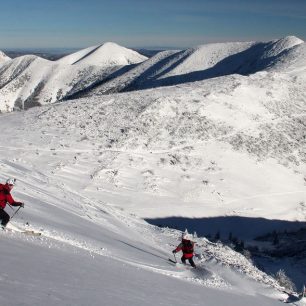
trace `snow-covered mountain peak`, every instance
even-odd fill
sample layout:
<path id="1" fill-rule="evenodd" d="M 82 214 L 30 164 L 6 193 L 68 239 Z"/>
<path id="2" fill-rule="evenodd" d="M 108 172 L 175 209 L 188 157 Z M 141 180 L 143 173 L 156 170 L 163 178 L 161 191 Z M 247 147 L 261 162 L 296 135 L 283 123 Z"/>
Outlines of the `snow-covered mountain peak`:
<path id="1" fill-rule="evenodd" d="M 240 69 L 242 74 L 249 74 L 259 70 L 263 70 L 270 66 L 272 66 L 278 61 L 278 57 L 285 51 L 289 50 L 294 47 L 304 43 L 302 40 L 294 36 L 288 36 L 281 39 L 275 40 L 268 42 L 237 42 L 215 43 L 200 45 L 194 48 L 186 50 L 184 56 L 176 67 L 163 76 L 163 78 L 168 77 L 191 73 L 197 71 L 202 71 L 210 69 L 214 69 L 216 74 L 223 75 L 230 74 L 236 71 L 237 73 Z M 249 65 L 249 63 L 253 63 L 253 65 Z"/>
<path id="2" fill-rule="evenodd" d="M 58 62 L 68 64 L 79 64 L 81 63 L 85 65 L 111 66 L 116 65 L 126 65 L 139 63 L 144 61 L 148 58 L 130 49 L 121 46 L 115 43 L 111 42 L 107 42 L 103 44 L 98 45 L 84 49 L 60 59 Z"/>
<path id="3" fill-rule="evenodd" d="M 121 46 L 116 43 L 112 42 L 106 42 L 102 44 L 101 43 L 100 47 L 109 48 L 125 48 Z"/>
<path id="4" fill-rule="evenodd" d="M 305 42 L 301 39 L 295 36 L 286 36 L 286 37 L 279 39 L 276 42 L 280 45 L 281 45 L 285 48 L 290 48 L 297 45 L 304 43 Z"/>
<path id="5" fill-rule="evenodd" d="M 24 57 L 16 58 L 1 65 L 0 76 L 0 93 L 3 97 L 0 108 L 2 110 L 12 110 L 20 101 L 35 100 L 35 106 L 78 97 L 93 96 L 108 93 L 127 91 L 167 86 L 200 81 L 233 74 L 250 75 L 260 71 L 266 71 L 284 73 L 298 73 L 304 76 L 306 69 L 305 59 L 306 49 L 305 43 L 297 37 L 289 36 L 284 38 L 267 42 L 232 42 L 207 44 L 185 50 L 175 50 L 160 52 L 149 59 L 132 50 L 111 42 L 107 42 L 84 49 L 69 55 L 55 62 L 46 60 L 30 55 Z M 33 61 L 34 66 L 30 65 Z"/>
<path id="6" fill-rule="evenodd" d="M 185 51 L 185 57 L 183 61 L 174 69 L 170 71 L 170 73 L 166 74 L 167 77 L 175 75 L 185 74 L 191 72 L 204 70 L 212 67 L 217 64 L 217 63 L 234 54 L 236 54 L 245 50 L 254 44 L 253 42 L 233 42 L 231 43 L 215 43 L 200 45 L 194 48 L 189 49 Z"/>
<path id="7" fill-rule="evenodd" d="M 121 46 L 115 43 L 111 42 L 107 42 L 98 47 L 91 53 L 87 56 L 80 60 L 80 62 L 85 63 L 89 65 L 93 64 L 94 65 L 125 65 L 134 64 L 142 62 L 148 58 L 142 55 L 141 55 L 135 51 Z"/>
<path id="8" fill-rule="evenodd" d="M 296 73 L 300 74 L 298 71 L 302 72 L 302 75 L 306 76 L 305 74 L 306 68 L 306 43 L 302 40 L 294 36 L 286 36 L 288 37 L 271 42 L 268 46 L 263 58 L 270 58 L 269 69 L 280 72 L 292 73 Z"/>
<path id="9" fill-rule="evenodd" d="M 99 47 L 99 45 L 95 45 L 78 51 L 63 57 L 56 61 L 59 63 L 64 64 L 71 65 L 77 62 L 89 54 L 94 50 Z"/>
<path id="10" fill-rule="evenodd" d="M 4 52 L 0 51 L 0 64 L 1 64 L 10 60 L 11 58 L 7 56 Z"/>
<path id="11" fill-rule="evenodd" d="M 288 50 L 296 46 L 300 45 L 304 43 L 304 41 L 294 36 L 288 36 L 277 40 L 271 41 L 273 42 L 268 43 L 267 47 L 268 51 L 265 55 L 268 56 L 277 56 L 284 51 Z"/>

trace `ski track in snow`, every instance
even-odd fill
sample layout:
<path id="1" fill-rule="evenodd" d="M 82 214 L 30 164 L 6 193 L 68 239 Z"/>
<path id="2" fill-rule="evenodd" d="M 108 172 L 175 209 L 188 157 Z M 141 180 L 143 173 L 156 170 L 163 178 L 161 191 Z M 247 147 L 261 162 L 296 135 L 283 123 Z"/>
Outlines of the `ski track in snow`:
<path id="1" fill-rule="evenodd" d="M 219 276 L 211 272 L 201 265 L 198 265 L 197 269 L 193 269 L 192 267 L 178 264 L 172 269 L 168 269 L 167 266 L 173 266 L 172 264 L 168 265 L 166 263 L 169 263 L 168 259 L 165 257 L 165 265 L 158 267 L 136 261 L 133 261 L 122 258 L 102 247 L 95 244 L 92 244 L 85 241 L 81 241 L 76 238 L 70 237 L 67 234 L 58 232 L 55 230 L 40 229 L 38 228 L 33 227 L 25 229 L 43 233 L 38 238 L 30 235 L 25 237 L 23 233 L 6 232 L 1 234 L 17 239 L 25 239 L 31 243 L 43 245 L 48 248 L 61 248 L 68 245 L 69 246 L 89 253 L 92 258 L 96 256 L 102 256 L 142 269 L 167 276 L 181 279 L 187 281 L 193 282 L 206 287 L 223 289 L 225 288 L 230 289 L 231 285 L 224 280 Z M 19 223 L 17 228 L 21 228 Z"/>

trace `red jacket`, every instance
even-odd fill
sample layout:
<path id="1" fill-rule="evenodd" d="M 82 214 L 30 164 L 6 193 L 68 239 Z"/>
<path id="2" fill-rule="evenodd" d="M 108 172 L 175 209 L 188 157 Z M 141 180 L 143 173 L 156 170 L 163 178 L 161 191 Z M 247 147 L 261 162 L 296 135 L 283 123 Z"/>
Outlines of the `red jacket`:
<path id="1" fill-rule="evenodd" d="M 179 244 L 175 250 L 175 252 L 177 252 L 182 251 L 183 253 L 184 258 L 189 259 L 187 258 L 192 258 L 193 256 L 194 251 L 194 247 L 195 243 L 189 240 L 183 239 L 181 243 Z"/>
<path id="2" fill-rule="evenodd" d="M 4 209 L 5 207 L 7 202 L 11 204 L 13 206 L 19 206 L 20 204 L 20 202 L 16 202 L 13 198 L 10 193 L 10 189 L 8 185 L 6 184 L 0 184 L 0 210 L 1 208 Z"/>

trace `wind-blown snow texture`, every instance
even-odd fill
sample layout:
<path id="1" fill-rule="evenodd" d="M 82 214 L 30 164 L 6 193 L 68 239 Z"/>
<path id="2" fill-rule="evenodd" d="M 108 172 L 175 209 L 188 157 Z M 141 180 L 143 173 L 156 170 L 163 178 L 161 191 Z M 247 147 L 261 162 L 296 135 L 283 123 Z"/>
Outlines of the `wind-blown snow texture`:
<path id="1" fill-rule="evenodd" d="M 213 243 L 204 238 L 197 238 L 197 271 L 172 264 L 167 260 L 180 238 L 180 231 L 153 227 L 142 219 L 165 219 L 176 216 L 190 220 L 198 218 L 236 217 L 267 220 L 264 225 L 243 229 L 240 224 L 222 226 L 223 233 L 240 230 L 249 240 L 268 231 L 285 220 L 292 230 L 305 225 L 306 214 L 305 167 L 305 121 L 305 43 L 294 37 L 267 43 L 244 43 L 214 44 L 184 51 L 165 51 L 137 65 L 121 66 L 89 66 L 83 62 L 95 48 L 83 50 L 63 63 L 47 61 L 34 56 L 26 56 L 5 62 L 0 67 L 1 109 L 4 113 L 17 106 L 21 108 L 47 104 L 27 111 L 2 114 L 0 120 L 2 135 L 0 159 L 0 180 L 15 176 L 18 183 L 13 192 L 15 198 L 27 204 L 12 223 L 21 228 L 28 227 L 42 232 L 42 237 L 30 237 L 17 232 L 1 232 L 0 305 L 187 305 L 277 305 L 285 296 L 274 279 L 258 269 L 242 255 L 219 243 Z M 84 98 L 56 104 L 52 102 L 77 95 Z M 305 260 L 295 262 L 295 270 L 305 271 Z M 145 90 L 124 92 L 133 89 Z"/>

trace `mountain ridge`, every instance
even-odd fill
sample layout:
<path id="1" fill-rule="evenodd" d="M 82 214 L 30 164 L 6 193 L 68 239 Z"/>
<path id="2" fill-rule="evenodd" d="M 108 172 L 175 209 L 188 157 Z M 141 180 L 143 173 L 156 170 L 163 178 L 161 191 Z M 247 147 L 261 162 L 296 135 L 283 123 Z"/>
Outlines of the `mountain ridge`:
<path id="1" fill-rule="evenodd" d="M 306 69 L 305 52 L 305 43 L 296 37 L 289 36 L 284 38 L 267 42 L 221 43 L 203 45 L 185 50 L 174 50 L 161 52 L 148 59 L 134 51 L 110 42 L 81 50 L 54 62 L 45 60 L 29 55 L 4 62 L 0 67 L 0 93 L 3 98 L 0 104 L 0 111 L 11 111 L 15 108 L 28 108 L 35 105 L 43 105 L 74 98 L 98 95 L 110 93 L 169 86 L 209 79 L 232 74 L 249 75 L 262 71 L 266 71 L 284 73 L 289 72 L 293 73 L 298 70 L 301 74 Z M 40 65 L 33 64 L 40 61 Z M 24 90 L 25 86 L 29 90 Z"/>

